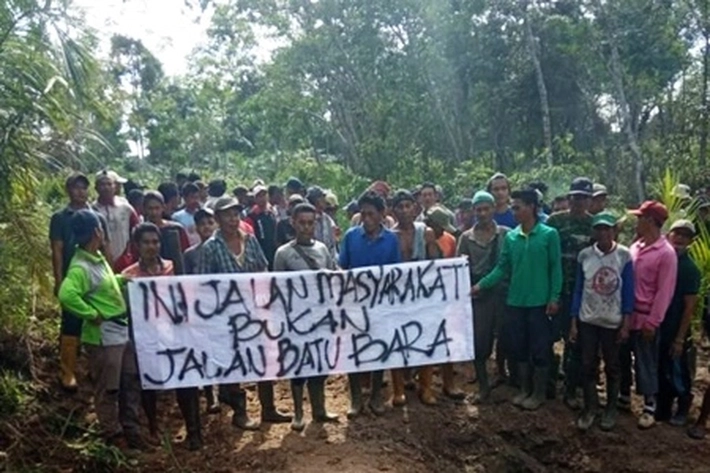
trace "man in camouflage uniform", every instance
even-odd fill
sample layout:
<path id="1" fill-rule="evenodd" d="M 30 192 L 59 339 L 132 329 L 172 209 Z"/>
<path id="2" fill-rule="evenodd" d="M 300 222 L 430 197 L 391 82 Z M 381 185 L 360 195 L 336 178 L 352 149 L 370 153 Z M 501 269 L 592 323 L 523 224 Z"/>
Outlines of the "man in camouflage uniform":
<path id="1" fill-rule="evenodd" d="M 557 229 L 559 234 L 562 248 L 563 282 L 560 311 L 553 322 L 554 329 L 553 336 L 557 339 L 562 338 L 565 343 L 563 363 L 565 375 L 565 384 L 564 403 L 573 409 L 580 408 L 577 398 L 577 393 L 580 383 L 581 356 L 578 345 L 569 342 L 568 337 L 571 318 L 569 312 L 575 283 L 578 253 L 592 243 L 592 215 L 588 213 L 593 193 L 593 182 L 585 177 L 580 177 L 573 180 L 569 193 L 570 210 L 554 213 L 547 220 L 547 225 Z M 555 356 L 555 362 L 552 363 L 549 390 L 548 395 L 554 394 L 559 364 L 559 358 Z"/>

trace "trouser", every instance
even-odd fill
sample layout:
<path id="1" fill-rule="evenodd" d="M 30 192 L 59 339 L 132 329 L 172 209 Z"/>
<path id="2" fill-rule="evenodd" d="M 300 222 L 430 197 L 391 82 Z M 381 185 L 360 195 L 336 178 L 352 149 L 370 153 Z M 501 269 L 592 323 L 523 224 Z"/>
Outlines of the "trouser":
<path id="1" fill-rule="evenodd" d="M 674 359 L 671 355 L 673 340 L 668 341 L 662 340 L 659 344 L 659 350 L 658 401 L 659 407 L 669 411 L 675 399 L 682 399 L 690 396 L 692 387 L 691 364 L 692 340 L 686 340 L 683 346 L 683 349 L 679 357 Z"/>
<path id="2" fill-rule="evenodd" d="M 658 329 L 652 340 L 648 341 L 644 339 L 641 331 L 632 331 L 630 335 L 630 344 L 633 351 L 635 361 L 634 366 L 636 377 L 636 390 L 638 394 L 648 397 L 655 396 L 658 392 L 659 340 Z"/>
<path id="3" fill-rule="evenodd" d="M 561 339 L 564 343 L 564 351 L 562 361 L 562 365 L 565 377 L 565 386 L 567 394 L 572 394 L 577 388 L 581 387 L 582 369 L 582 350 L 579 343 L 571 343 L 569 340 L 569 335 L 571 324 L 570 308 L 571 302 L 569 297 L 563 297 L 560 302 L 560 309 L 558 315 L 552 319 L 554 342 Z M 550 373 L 551 380 L 556 381 L 558 373 Z"/>
<path id="4" fill-rule="evenodd" d="M 290 380 L 290 381 L 293 386 L 301 387 L 309 383 L 309 384 L 314 383 L 324 383 L 328 376 L 314 376 L 312 377 L 298 378 L 294 378 Z"/>
<path id="5" fill-rule="evenodd" d="M 474 299 L 473 306 L 475 346 L 475 356 L 476 360 L 487 360 L 492 354 L 497 322 L 497 316 L 502 306 L 498 298 L 490 294 Z"/>
<path id="6" fill-rule="evenodd" d="M 582 361 L 582 379 L 583 383 L 592 383 L 596 384 L 599 365 L 599 352 L 601 351 L 605 367 L 605 371 L 607 379 L 607 385 L 612 385 L 618 383 L 621 375 L 619 357 L 619 350 L 620 346 L 617 342 L 619 329 L 610 329 L 582 322 L 578 324 L 579 331 L 578 338 Z"/>
<path id="7" fill-rule="evenodd" d="M 83 321 L 80 317 L 66 311 L 62 311 L 61 316 L 61 320 L 60 331 L 61 335 L 77 337 L 81 337 Z"/>
<path id="8" fill-rule="evenodd" d="M 129 343 L 119 345 L 105 346 L 90 345 L 86 347 L 89 363 L 89 369 L 93 386 L 95 410 L 102 434 L 109 438 L 121 433 L 128 435 L 138 435 L 140 430 L 138 409 L 140 404 L 140 385 L 138 372 L 132 347 Z"/>
<path id="9" fill-rule="evenodd" d="M 517 307 L 509 306 L 510 316 L 510 336 L 513 351 L 512 355 L 514 360 L 519 363 L 531 362 L 536 367 L 548 367 L 550 362 L 552 340 L 552 330 L 551 321 L 546 312 L 546 306 L 532 307 Z"/>

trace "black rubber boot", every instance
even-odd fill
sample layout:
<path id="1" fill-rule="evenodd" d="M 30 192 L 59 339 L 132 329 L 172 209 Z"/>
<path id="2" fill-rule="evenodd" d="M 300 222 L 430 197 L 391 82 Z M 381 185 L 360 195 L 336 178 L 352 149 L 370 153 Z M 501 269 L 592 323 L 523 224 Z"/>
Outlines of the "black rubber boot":
<path id="1" fill-rule="evenodd" d="M 382 386 L 384 374 L 383 370 L 372 372 L 372 386 L 369 404 L 371 411 L 377 416 L 383 415 L 385 411 L 382 396 Z"/>
<path id="2" fill-rule="evenodd" d="M 533 411 L 539 409 L 544 403 L 546 399 L 546 393 L 547 381 L 549 373 L 549 367 L 535 367 L 533 371 L 532 386 L 532 394 L 523 401 L 521 407 L 524 409 Z"/>
<path id="3" fill-rule="evenodd" d="M 290 415 L 282 414 L 276 409 L 274 399 L 274 387 L 271 381 L 257 383 L 259 399 L 261 404 L 261 418 L 262 422 L 275 423 L 287 423 L 291 422 L 292 418 Z"/>
<path id="4" fill-rule="evenodd" d="M 159 432 L 157 417 L 157 391 L 149 390 L 143 390 L 141 393 L 141 400 L 143 409 L 146 416 L 151 437 L 158 438 Z"/>
<path id="5" fill-rule="evenodd" d="M 599 401 L 596 386 L 596 380 L 586 381 L 583 388 L 584 407 L 582 412 L 577 421 L 577 425 L 578 429 L 585 431 L 589 430 L 594 423 L 597 414 Z"/>
<path id="6" fill-rule="evenodd" d="M 362 396 L 361 375 L 358 373 L 348 374 L 348 381 L 350 393 L 351 406 L 347 414 L 347 418 L 354 418 L 361 414 L 363 409 Z"/>
<path id="7" fill-rule="evenodd" d="M 690 408 L 692 405 L 693 397 L 692 393 L 678 397 L 678 408 L 676 414 L 671 418 L 670 423 L 672 426 L 679 427 L 685 427 L 688 421 L 688 416 Z"/>
<path id="8" fill-rule="evenodd" d="M 315 377 L 308 380 L 308 389 L 312 410 L 312 414 L 314 421 L 323 423 L 334 422 L 338 422 L 338 416 L 327 411 L 325 404 L 325 377 Z"/>
<path id="9" fill-rule="evenodd" d="M 600 422 L 600 428 L 604 431 L 612 431 L 616 425 L 618 414 L 618 402 L 620 387 L 620 380 L 610 381 L 607 376 L 607 403 Z"/>
<path id="10" fill-rule="evenodd" d="M 484 404 L 490 401 L 491 391 L 491 387 L 489 383 L 489 379 L 487 371 L 486 360 L 475 360 L 474 363 L 476 373 L 479 385 L 479 391 L 477 396 L 475 400 L 478 403 Z"/>
<path id="11" fill-rule="evenodd" d="M 254 431 L 259 429 L 259 423 L 253 421 L 248 417 L 247 410 L 247 397 L 246 392 L 237 386 L 223 386 L 219 393 L 219 401 L 227 405 L 233 409 L 232 425 L 240 429 L 250 431 Z"/>
<path id="12" fill-rule="evenodd" d="M 201 449 L 203 444 L 199 411 L 199 392 L 197 388 L 186 388 L 182 389 L 176 389 L 176 395 L 179 407 L 186 426 L 187 436 L 186 440 L 188 449 L 194 451 Z"/>
<path id="13" fill-rule="evenodd" d="M 304 384 L 301 382 L 296 383 L 292 381 L 291 384 L 291 388 L 294 406 L 294 416 L 291 425 L 291 429 L 298 432 L 302 431 L 305 427 L 303 408 L 303 404 Z"/>
<path id="14" fill-rule="evenodd" d="M 517 370 L 519 378 L 520 386 L 519 394 L 512 399 L 512 404 L 522 408 L 524 402 L 531 394 L 532 387 L 531 384 L 531 368 L 529 362 L 517 363 Z"/>

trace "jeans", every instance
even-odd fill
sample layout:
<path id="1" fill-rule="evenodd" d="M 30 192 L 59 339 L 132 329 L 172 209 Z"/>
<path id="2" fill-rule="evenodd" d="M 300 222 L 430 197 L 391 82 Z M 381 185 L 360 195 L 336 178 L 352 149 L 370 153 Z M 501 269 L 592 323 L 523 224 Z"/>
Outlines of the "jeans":
<path id="1" fill-rule="evenodd" d="M 531 362 L 536 367 L 547 367 L 551 360 L 551 348 L 553 343 L 552 326 L 551 318 L 546 313 L 546 306 L 532 307 L 517 307 L 509 306 L 510 320 L 510 336 L 513 359 L 519 363 Z"/>

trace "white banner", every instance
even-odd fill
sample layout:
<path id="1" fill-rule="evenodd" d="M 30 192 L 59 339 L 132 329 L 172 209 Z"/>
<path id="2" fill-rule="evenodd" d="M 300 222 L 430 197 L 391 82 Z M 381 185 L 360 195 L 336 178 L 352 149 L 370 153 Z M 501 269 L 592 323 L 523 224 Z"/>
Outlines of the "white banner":
<path id="1" fill-rule="evenodd" d="M 474 356 L 473 320 L 468 265 L 465 257 L 340 271 L 315 271 L 162 277 L 136 279 L 128 285 L 133 330 L 142 384 L 145 389 L 161 389 L 367 371 L 471 360 Z"/>

